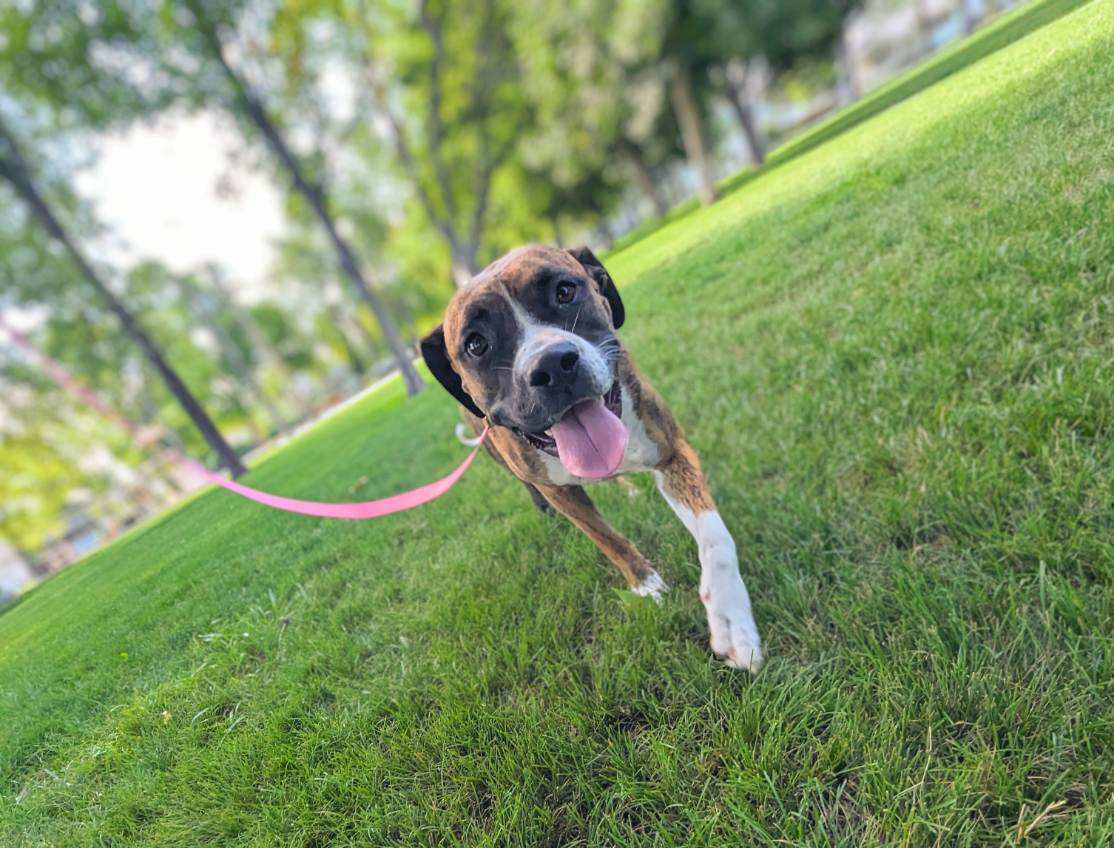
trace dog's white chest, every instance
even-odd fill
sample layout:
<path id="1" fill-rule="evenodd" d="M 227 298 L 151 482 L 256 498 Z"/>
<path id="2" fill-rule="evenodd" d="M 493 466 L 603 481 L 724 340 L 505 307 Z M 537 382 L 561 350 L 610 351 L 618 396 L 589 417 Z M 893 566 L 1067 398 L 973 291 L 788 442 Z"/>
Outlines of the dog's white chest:
<path id="1" fill-rule="evenodd" d="M 623 390 L 621 398 L 621 419 L 628 432 L 628 440 L 623 461 L 619 469 L 620 473 L 635 471 L 646 471 L 656 466 L 660 458 L 660 448 L 651 441 L 641 420 L 636 414 L 627 392 Z"/>

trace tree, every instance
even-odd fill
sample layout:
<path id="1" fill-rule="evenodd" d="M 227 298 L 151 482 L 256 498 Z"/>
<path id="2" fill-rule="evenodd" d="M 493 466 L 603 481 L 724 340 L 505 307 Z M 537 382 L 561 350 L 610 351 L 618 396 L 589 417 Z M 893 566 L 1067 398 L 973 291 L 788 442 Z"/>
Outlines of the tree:
<path id="1" fill-rule="evenodd" d="M 272 279 L 284 289 L 287 302 L 296 301 L 299 316 L 312 317 L 313 334 L 327 345 L 330 351 L 339 355 L 358 379 L 382 359 L 385 351 L 382 337 L 375 332 L 374 319 L 370 320 L 346 298 L 334 279 L 327 273 L 331 249 L 320 239 L 320 229 L 314 220 L 293 208 L 287 218 L 287 230 L 277 243 L 276 258 L 270 272 Z M 345 190 L 333 193 L 334 202 L 347 220 L 356 222 L 361 242 L 374 244 L 376 252 L 386 263 L 388 251 L 385 229 L 370 221 L 361 226 L 361 209 L 368 199 L 354 175 L 346 171 L 344 180 Z M 384 296 L 392 298 L 387 304 L 392 314 L 402 316 L 412 314 L 414 296 L 419 296 L 419 286 L 404 285 L 393 271 L 390 275 L 395 284 L 384 288 Z"/>
<path id="2" fill-rule="evenodd" d="M 628 164 L 640 189 L 650 201 L 656 214 L 661 218 L 669 212 L 669 205 L 658 182 L 658 178 L 649 162 L 644 146 L 625 135 L 620 135 L 615 141 L 614 147 L 618 158 Z"/>
<path id="3" fill-rule="evenodd" d="M 752 157 L 759 162 L 765 157 L 742 84 L 747 61 L 762 60 L 775 72 L 783 71 L 805 58 L 830 57 L 840 37 L 846 16 L 858 0 L 662 0 L 664 9 L 658 62 L 667 72 L 671 102 L 689 160 L 698 177 L 698 193 L 705 204 L 717 197 L 711 169 L 706 124 L 711 98 L 718 92 L 714 80 L 718 76 L 751 147 Z"/>
<path id="4" fill-rule="evenodd" d="M 978 26 L 981 8 L 971 0 L 960 0 L 960 5 L 965 35 L 973 33 Z"/>
<path id="5" fill-rule="evenodd" d="M 657 61 L 667 80 L 670 103 L 679 128 L 686 155 L 697 179 L 697 193 L 702 203 L 711 204 L 718 196 L 710 159 L 710 147 L 705 125 L 709 99 L 709 70 L 721 54 L 714 48 L 722 43 L 724 37 L 716 29 L 730 3 L 700 2 L 696 0 L 667 0 L 662 11 L 663 24 Z"/>
<path id="6" fill-rule="evenodd" d="M 735 115 L 745 139 L 753 165 L 760 166 L 765 162 L 765 148 L 756 123 L 748 89 L 750 80 L 752 63 L 738 60 L 728 62 L 722 70 L 723 85 L 728 102 Z"/>
<path id="7" fill-rule="evenodd" d="M 533 173 L 534 193 L 542 199 L 543 217 L 552 219 L 559 208 L 561 217 L 577 220 L 607 216 L 617 205 L 628 182 L 632 179 L 660 217 L 668 211 L 668 203 L 659 183 L 663 167 L 683 154 L 678 142 L 678 128 L 669 109 L 665 87 L 654 61 L 659 52 L 660 15 L 648 14 L 644 4 L 635 2 L 585 2 L 572 5 L 560 15 L 552 15 L 552 5 L 544 0 L 524 0 L 516 5 L 511 29 L 522 72 L 520 85 L 531 102 L 532 123 L 524 128 L 521 155 L 526 168 Z"/>
<path id="8" fill-rule="evenodd" d="M 36 351 L 48 349 L 54 323 L 38 328 L 36 341 L 0 322 L 0 397 L 4 397 L 4 415 L 0 417 L 0 466 L 6 472 L 0 476 L 0 535 L 21 548 L 32 562 L 45 543 L 62 538 L 75 518 L 108 527 L 118 527 L 135 518 L 137 504 L 165 504 L 169 498 L 182 494 L 177 481 L 167 467 L 165 452 L 150 459 L 149 440 L 130 438 L 126 429 L 59 388 L 57 374 L 38 359 Z M 144 428 L 143 435 L 155 437 L 160 428 Z M 130 497 L 115 497 L 125 488 Z M 143 462 L 142 474 L 132 470 Z"/>
<path id="9" fill-rule="evenodd" d="M 5 413 L 0 422 L 0 465 L 5 471 L 0 477 L 0 536 L 31 557 L 45 541 L 64 532 L 66 510 L 73 490 L 84 489 L 98 495 L 108 490 L 108 482 L 102 474 L 91 474 L 81 467 L 82 457 L 88 455 L 98 440 L 100 427 L 85 411 L 74 408 L 57 392 L 44 385 L 33 371 L 13 361 L 0 360 L 0 391 L 5 399 Z"/>
<path id="10" fill-rule="evenodd" d="M 753 115 L 748 87 L 756 63 L 760 63 L 775 75 L 790 70 L 804 60 L 830 60 L 839 52 L 847 16 L 859 4 L 859 0 L 745 0 L 741 2 L 719 4 L 714 13 L 718 21 L 715 30 L 720 35 L 709 47 L 709 57 L 718 65 L 717 70 L 727 99 L 746 138 L 753 162 L 760 165 L 764 160 L 764 149 Z"/>
<path id="11" fill-rule="evenodd" d="M 502 0 L 419 0 L 416 16 L 383 20 L 384 37 L 376 39 L 363 1 L 350 8 L 348 20 L 358 34 L 353 58 L 368 69 L 367 87 L 375 108 L 383 117 L 401 169 L 429 222 L 449 248 L 451 275 L 458 286 L 465 285 L 481 266 L 479 255 L 502 178 L 513 168 L 513 160 L 522 127 L 530 123 L 529 104 L 520 92 L 518 62 L 506 29 L 511 4 Z"/>
<path id="12" fill-rule="evenodd" d="M 237 345 L 243 349 L 245 355 L 249 354 L 261 363 L 281 371 L 286 370 L 282 357 L 271 340 L 267 338 L 254 315 L 236 300 L 219 266 L 209 265 L 203 269 L 203 278 L 208 285 L 217 304 L 217 309 L 229 319 L 245 343 Z M 284 426 L 281 413 L 276 408 L 272 413 L 273 422 L 280 430 Z M 263 386 L 259 384 L 258 391 L 266 396 Z M 230 339 L 234 334 L 229 331 L 225 331 Z M 273 406 L 273 402 L 267 400 L 268 407 Z"/>
<path id="13" fill-rule="evenodd" d="M 208 329 L 215 336 L 222 363 L 248 391 L 266 412 L 273 430 L 280 431 L 285 427 L 283 416 L 255 376 L 253 363 L 249 361 L 248 346 L 236 338 L 235 331 L 243 331 L 245 323 L 242 317 L 238 320 L 219 293 L 202 285 L 196 277 L 179 275 L 168 275 L 179 292 L 186 310 L 198 320 L 198 326 Z M 147 263 L 136 271 L 161 277 L 165 275 L 165 270 Z M 257 330 L 252 339 L 258 341 Z"/>
<path id="14" fill-rule="evenodd" d="M 243 75 L 233 68 L 228 57 L 222 27 L 223 21 L 218 4 L 206 4 L 204 0 L 183 0 L 192 14 L 192 23 L 199 41 L 199 53 L 217 65 L 225 78 L 233 98 L 233 107 L 255 127 L 286 173 L 294 188 L 314 212 L 335 251 L 341 268 L 357 295 L 373 312 L 403 378 L 408 394 L 415 395 L 425 386 L 413 363 L 413 353 L 408 349 L 378 296 L 367 282 L 352 248 L 341 234 L 329 207 L 328 196 L 322 185 L 311 183 L 304 167 L 287 142 L 278 125 L 271 117 L 258 94 Z"/>
<path id="15" fill-rule="evenodd" d="M 60 184 L 84 147 L 81 142 L 87 132 L 131 119 L 161 106 L 160 100 L 135 82 L 142 69 L 137 65 L 107 61 L 97 47 L 127 41 L 135 35 L 119 6 L 110 3 L 86 9 L 81 15 L 66 4 L 0 4 L 0 105 L 14 114 L 25 137 L 32 127 L 49 127 L 34 140 L 42 169 L 36 177 L 15 135 L 0 115 L 0 178 L 11 187 L 48 239 L 29 238 L 27 244 L 39 249 L 37 267 L 50 266 L 52 281 L 67 280 L 42 291 L 32 290 L 24 280 L 9 279 L 8 288 L 30 302 L 43 303 L 71 296 L 76 289 L 67 283 L 71 276 L 51 254 L 50 241 L 63 248 L 67 261 L 73 262 L 91 290 L 107 306 L 222 461 L 233 471 L 243 468 L 207 414 L 137 320 L 83 255 L 74 232 L 76 200 Z M 60 199 L 66 201 L 69 223 L 59 211 Z"/>
<path id="16" fill-rule="evenodd" d="M 705 136 L 700 104 L 697 99 L 689 63 L 679 57 L 669 63 L 669 82 L 670 100 L 679 125 L 687 156 L 697 175 L 697 191 L 702 203 L 709 204 L 719 198 L 709 159 L 708 143 Z"/>
<path id="17" fill-rule="evenodd" d="M 138 321 L 92 266 L 37 187 L 25 158 L 12 132 L 0 117 L 0 176 L 24 202 L 33 216 L 50 236 L 64 249 L 80 275 L 121 324 L 124 331 L 135 343 L 198 430 L 226 467 L 236 476 L 246 470 L 233 449 L 229 446 L 213 421 Z"/>

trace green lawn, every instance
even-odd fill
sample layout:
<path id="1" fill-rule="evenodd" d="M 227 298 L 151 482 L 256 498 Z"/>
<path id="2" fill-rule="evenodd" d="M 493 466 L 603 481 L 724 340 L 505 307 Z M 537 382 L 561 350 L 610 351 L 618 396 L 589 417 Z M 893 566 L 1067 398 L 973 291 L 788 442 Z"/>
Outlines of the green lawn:
<path id="1" fill-rule="evenodd" d="M 690 431 L 739 546 L 769 662 L 756 679 L 724 668 L 707 653 L 694 545 L 644 478 L 636 499 L 609 485 L 596 494 L 604 512 L 652 558 L 674 589 L 660 607 L 622 590 L 619 576 L 578 532 L 533 510 L 523 488 L 485 459 L 445 498 L 415 512 L 367 523 L 330 523 L 271 512 L 218 491 L 204 496 L 38 588 L 0 619 L 0 845 L 817 845 L 1104 845 L 1114 840 L 1113 435 L 1114 394 L 1114 1 L 1096 0 L 667 227 L 611 260 L 627 305 L 626 342 Z M 248 480 L 270 490 L 318 499 L 368 498 L 431 479 L 462 458 L 448 396 L 433 390 L 407 403 L 392 388 L 324 424 L 264 464 Z"/>

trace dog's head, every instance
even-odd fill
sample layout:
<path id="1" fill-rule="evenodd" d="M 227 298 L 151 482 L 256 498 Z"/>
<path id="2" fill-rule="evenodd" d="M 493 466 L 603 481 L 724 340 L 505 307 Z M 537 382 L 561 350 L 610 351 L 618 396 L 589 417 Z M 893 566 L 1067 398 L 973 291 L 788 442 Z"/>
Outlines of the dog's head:
<path id="1" fill-rule="evenodd" d="M 569 250 L 530 245 L 512 251 L 486 268 L 450 301 L 443 323 L 421 342 L 421 352 L 432 373 L 451 394 L 475 415 L 487 418 L 492 425 L 514 428 L 541 449 L 557 452 L 552 429 L 575 407 L 584 412 L 587 401 L 602 400 L 614 414 L 618 399 L 614 363 L 620 347 L 613 333 L 624 321 L 623 304 L 608 272 L 588 248 Z"/>

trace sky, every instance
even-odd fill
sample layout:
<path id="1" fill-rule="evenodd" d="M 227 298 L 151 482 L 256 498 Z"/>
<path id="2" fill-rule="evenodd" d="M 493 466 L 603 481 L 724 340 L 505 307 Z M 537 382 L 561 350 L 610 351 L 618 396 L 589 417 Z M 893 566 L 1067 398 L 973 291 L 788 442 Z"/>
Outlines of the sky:
<path id="1" fill-rule="evenodd" d="M 176 271 L 186 271 L 206 262 L 218 262 L 247 302 L 262 295 L 262 283 L 274 252 L 270 243 L 282 230 L 282 196 L 268 176 L 253 168 L 229 167 L 228 155 L 244 147 L 229 119 L 208 111 L 191 115 L 171 113 L 150 124 L 140 123 L 106 137 L 100 144 L 96 163 L 78 178 L 78 191 L 95 204 L 98 216 L 111 235 L 96 246 L 98 253 L 124 267 L 141 258 L 159 259 Z M 218 185 L 223 179 L 234 191 L 218 193 Z"/>

